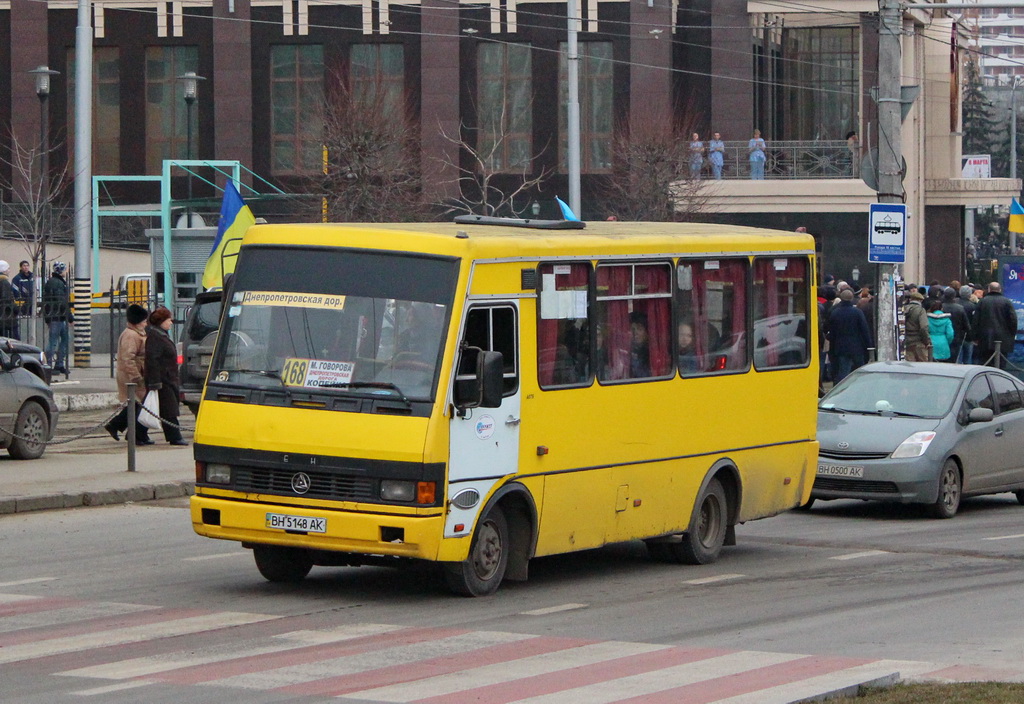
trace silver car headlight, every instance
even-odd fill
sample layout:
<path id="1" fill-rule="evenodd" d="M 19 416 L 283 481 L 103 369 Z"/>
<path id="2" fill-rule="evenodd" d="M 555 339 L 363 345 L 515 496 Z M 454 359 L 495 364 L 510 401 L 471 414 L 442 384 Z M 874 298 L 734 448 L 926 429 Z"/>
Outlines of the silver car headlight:
<path id="1" fill-rule="evenodd" d="M 894 459 L 919 457 L 924 454 L 930 444 L 936 436 L 936 432 L 926 431 L 922 431 L 913 434 L 901 443 L 891 455 Z"/>

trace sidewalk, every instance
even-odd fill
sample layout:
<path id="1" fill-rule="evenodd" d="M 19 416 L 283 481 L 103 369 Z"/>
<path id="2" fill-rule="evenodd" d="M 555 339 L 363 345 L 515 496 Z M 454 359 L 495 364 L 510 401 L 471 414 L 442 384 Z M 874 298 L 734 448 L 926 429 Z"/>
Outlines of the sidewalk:
<path id="1" fill-rule="evenodd" d="M 136 448 L 136 472 L 127 472 L 127 443 L 113 441 L 102 428 L 95 429 L 118 405 L 115 380 L 110 376 L 109 355 L 93 355 L 91 368 L 73 368 L 67 381 L 63 375 L 55 375 L 51 387 L 61 412 L 55 434 L 57 440 L 91 430 L 85 437 L 65 444 L 51 445 L 39 460 L 14 460 L 0 450 L 0 514 L 171 498 L 191 495 L 194 489 L 194 461 L 191 447 L 174 447 L 164 444 L 157 432 L 158 445 Z M 182 424 L 193 426 L 193 416 L 183 408 Z"/>

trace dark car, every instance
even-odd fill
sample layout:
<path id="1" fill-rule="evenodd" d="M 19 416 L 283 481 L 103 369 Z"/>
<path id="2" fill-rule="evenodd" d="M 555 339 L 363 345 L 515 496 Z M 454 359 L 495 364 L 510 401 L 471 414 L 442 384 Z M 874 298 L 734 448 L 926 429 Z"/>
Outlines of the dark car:
<path id="1" fill-rule="evenodd" d="M 44 453 L 46 446 L 45 442 L 51 439 L 58 419 L 58 410 L 55 404 L 52 389 L 38 376 L 24 367 L 25 359 L 18 352 L 10 351 L 6 343 L 0 346 L 0 448 L 6 448 L 13 459 L 37 459 Z"/>
<path id="2" fill-rule="evenodd" d="M 0 338 L 0 348 L 10 353 L 18 353 L 22 360 L 22 367 L 34 374 L 47 384 L 51 384 L 52 376 L 52 369 L 46 360 L 41 348 L 18 340 L 4 338 Z"/>
<path id="3" fill-rule="evenodd" d="M 223 294 L 221 289 L 198 294 L 194 304 L 187 312 L 179 345 L 181 357 L 181 365 L 179 369 L 181 400 L 190 409 L 193 414 L 197 414 L 219 329 Z"/>

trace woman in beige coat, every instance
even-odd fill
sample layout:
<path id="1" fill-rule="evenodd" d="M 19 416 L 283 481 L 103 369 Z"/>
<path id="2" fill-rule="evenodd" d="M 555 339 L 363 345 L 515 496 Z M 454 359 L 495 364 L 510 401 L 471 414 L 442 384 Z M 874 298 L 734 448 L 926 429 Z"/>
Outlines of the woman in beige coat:
<path id="1" fill-rule="evenodd" d="M 138 414 L 146 394 L 146 387 L 144 383 L 144 368 L 146 343 L 147 311 L 141 306 L 132 303 L 126 311 L 127 324 L 119 339 L 116 358 L 116 377 L 119 401 L 124 402 L 128 397 L 127 385 L 133 382 L 136 386 L 135 391 L 137 399 L 135 424 L 136 432 L 136 445 L 146 445 L 153 444 L 148 435 L 148 429 L 138 422 Z M 119 432 L 124 432 L 127 428 L 128 411 L 126 407 L 104 427 L 115 440 L 119 439 Z"/>

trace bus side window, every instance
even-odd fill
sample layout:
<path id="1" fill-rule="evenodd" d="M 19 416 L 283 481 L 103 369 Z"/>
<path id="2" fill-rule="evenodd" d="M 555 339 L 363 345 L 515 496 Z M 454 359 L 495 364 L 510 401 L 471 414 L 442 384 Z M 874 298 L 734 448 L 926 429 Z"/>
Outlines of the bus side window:
<path id="1" fill-rule="evenodd" d="M 748 365 L 747 285 L 747 259 L 708 259 L 704 260 L 681 260 L 677 269 L 677 366 L 682 376 L 693 376 L 745 370 Z"/>
<path id="2" fill-rule="evenodd" d="M 588 321 L 590 265 L 586 263 L 542 264 L 539 268 L 541 283 L 538 322 L 538 378 L 542 388 L 557 386 L 577 386 L 589 384 L 593 373 L 590 357 L 590 329 Z"/>
<path id="3" fill-rule="evenodd" d="M 597 321 L 595 361 L 599 380 L 644 379 L 664 377 L 672 372 L 671 268 L 669 263 L 654 262 L 638 264 L 600 264 L 597 269 L 596 317 Z"/>
<path id="4" fill-rule="evenodd" d="M 483 350 L 501 352 L 503 356 L 504 372 L 503 389 L 505 396 L 515 392 L 518 387 L 517 320 L 515 307 L 510 306 L 473 307 L 468 313 L 463 343 L 470 347 L 478 347 Z M 461 368 L 458 373 L 464 373 Z"/>
<path id="5" fill-rule="evenodd" d="M 810 302 L 809 277 L 809 264 L 807 258 L 796 258 L 773 257 L 756 259 L 754 263 L 754 282 L 753 293 L 754 301 L 753 344 L 754 364 L 756 369 L 761 370 L 807 365 L 810 356 L 810 344 L 808 336 L 808 311 Z"/>

